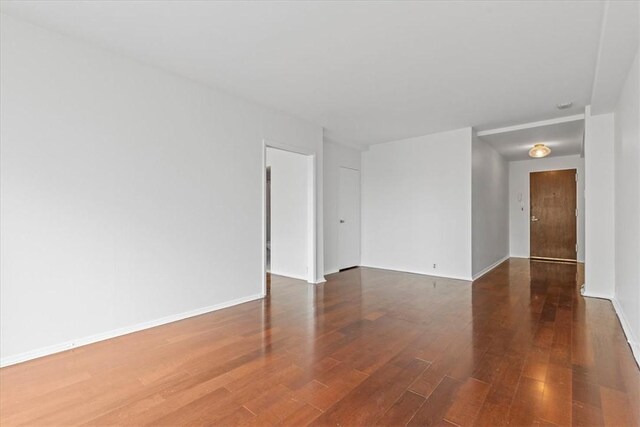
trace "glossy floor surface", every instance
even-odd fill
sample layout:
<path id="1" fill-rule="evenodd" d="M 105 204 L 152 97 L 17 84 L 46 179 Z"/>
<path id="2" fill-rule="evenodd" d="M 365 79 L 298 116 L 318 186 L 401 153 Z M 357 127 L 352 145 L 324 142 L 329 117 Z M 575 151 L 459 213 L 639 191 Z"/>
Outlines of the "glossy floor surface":
<path id="1" fill-rule="evenodd" d="M 296 280 L 273 277 L 271 297 L 0 370 L 0 425 L 146 425 L 390 425 L 461 425 L 598 425 L 627 426 L 640 424 L 640 376 L 610 301 L 579 297 L 576 266 L 511 259 L 473 284 L 466 282 L 374 269 L 355 269 L 329 276 L 326 284 L 315 287 Z"/>

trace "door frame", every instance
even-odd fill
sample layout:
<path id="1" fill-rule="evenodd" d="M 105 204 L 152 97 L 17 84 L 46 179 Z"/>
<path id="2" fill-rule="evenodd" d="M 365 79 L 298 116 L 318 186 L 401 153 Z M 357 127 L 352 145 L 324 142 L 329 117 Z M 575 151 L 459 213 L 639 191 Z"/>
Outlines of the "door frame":
<path id="1" fill-rule="evenodd" d="M 306 156 L 307 164 L 307 262 L 308 267 L 307 278 L 307 283 L 316 284 L 317 268 L 317 221 L 316 202 L 317 198 L 316 173 L 316 154 L 313 150 L 300 147 L 292 146 L 268 139 L 263 139 L 262 148 L 261 184 L 262 202 L 261 214 L 262 234 L 261 240 L 262 252 L 261 283 L 263 296 L 267 296 L 266 267 L 266 159 L 267 148 L 277 149 Z"/>

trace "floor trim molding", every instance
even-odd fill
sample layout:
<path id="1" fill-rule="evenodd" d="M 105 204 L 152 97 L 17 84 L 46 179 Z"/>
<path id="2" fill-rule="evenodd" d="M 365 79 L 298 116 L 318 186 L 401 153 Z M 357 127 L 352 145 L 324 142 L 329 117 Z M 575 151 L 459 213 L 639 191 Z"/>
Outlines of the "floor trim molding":
<path id="1" fill-rule="evenodd" d="M 510 255 L 505 256 L 489 266 L 482 270 L 478 273 L 472 276 L 472 278 L 474 281 L 478 279 L 497 267 L 498 266 L 510 258 Z"/>
<path id="2" fill-rule="evenodd" d="M 629 345 L 632 351 L 632 355 L 640 367 L 640 342 L 633 332 L 626 318 L 623 310 L 619 302 L 615 296 L 585 292 L 582 297 L 605 299 L 611 301 L 612 305 L 621 325 Z"/>
<path id="3" fill-rule="evenodd" d="M 174 322 L 230 307 L 259 299 L 264 298 L 265 294 L 255 294 L 249 296 L 185 312 L 167 316 L 157 319 L 89 336 L 80 338 L 49 346 L 36 349 L 10 356 L 4 357 L 0 359 L 0 367 L 4 367 L 46 356 L 117 337 Z"/>
<path id="4" fill-rule="evenodd" d="M 278 276 L 301 280 L 306 281 L 304 282 L 315 283 L 313 282 L 309 282 L 309 277 L 305 275 L 299 275 L 291 273 L 275 271 L 272 268 L 269 273 Z"/>
<path id="5" fill-rule="evenodd" d="M 412 270 L 404 270 L 395 268 L 383 267 L 372 265 L 361 264 L 361 267 L 378 269 L 383 270 L 408 273 L 441 278 L 458 280 L 465 281 L 472 281 L 472 278 L 468 277 L 456 276 L 436 274 L 429 272 L 418 271 Z"/>
<path id="6" fill-rule="evenodd" d="M 619 303 L 618 299 L 614 297 L 611 301 L 615 310 L 632 351 L 632 352 L 637 364 L 640 366 L 640 343 L 637 338 L 634 334 L 626 318 L 622 307 Z"/>
<path id="7" fill-rule="evenodd" d="M 582 297 L 597 298 L 609 300 L 613 300 L 613 296 L 608 294 L 604 294 L 596 293 L 586 291 L 582 293 Z"/>

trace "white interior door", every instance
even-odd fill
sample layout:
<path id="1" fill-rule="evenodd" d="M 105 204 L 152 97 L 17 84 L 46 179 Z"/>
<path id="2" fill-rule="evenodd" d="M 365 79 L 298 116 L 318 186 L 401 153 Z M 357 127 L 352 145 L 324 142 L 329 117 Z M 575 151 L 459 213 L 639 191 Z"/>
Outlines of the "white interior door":
<path id="1" fill-rule="evenodd" d="M 339 269 L 343 269 L 360 265 L 360 172 L 352 169 L 341 167 L 339 181 L 339 203 L 338 207 L 339 217 L 339 225 L 338 246 L 339 250 L 338 259 L 338 265 Z"/>

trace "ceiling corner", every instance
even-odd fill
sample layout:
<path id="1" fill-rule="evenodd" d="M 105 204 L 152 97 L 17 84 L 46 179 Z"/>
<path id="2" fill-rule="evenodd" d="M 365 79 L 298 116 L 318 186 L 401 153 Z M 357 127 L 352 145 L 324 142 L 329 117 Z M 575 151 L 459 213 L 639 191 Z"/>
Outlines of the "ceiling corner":
<path id="1" fill-rule="evenodd" d="M 603 114 L 613 111 L 630 67 L 637 53 L 639 44 L 639 2 L 628 2 L 606 1 L 603 6 L 604 10 L 597 58 L 595 66 L 595 73 L 591 97 L 591 114 Z"/>

